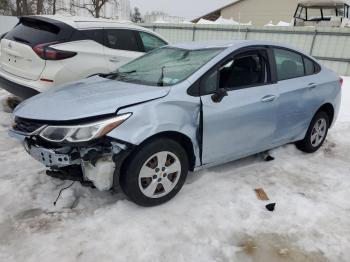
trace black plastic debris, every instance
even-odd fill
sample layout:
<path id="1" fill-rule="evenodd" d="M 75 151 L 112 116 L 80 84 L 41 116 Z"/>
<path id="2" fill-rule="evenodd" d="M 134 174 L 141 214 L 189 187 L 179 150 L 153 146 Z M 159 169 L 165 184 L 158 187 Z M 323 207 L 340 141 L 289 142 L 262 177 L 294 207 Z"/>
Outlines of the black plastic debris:
<path id="1" fill-rule="evenodd" d="M 273 161 L 275 158 L 269 154 L 266 154 L 264 158 L 264 161 L 269 162 L 269 161 Z"/>
<path id="2" fill-rule="evenodd" d="M 271 203 L 265 206 L 268 211 L 273 212 L 275 208 L 276 204 L 277 203 Z"/>

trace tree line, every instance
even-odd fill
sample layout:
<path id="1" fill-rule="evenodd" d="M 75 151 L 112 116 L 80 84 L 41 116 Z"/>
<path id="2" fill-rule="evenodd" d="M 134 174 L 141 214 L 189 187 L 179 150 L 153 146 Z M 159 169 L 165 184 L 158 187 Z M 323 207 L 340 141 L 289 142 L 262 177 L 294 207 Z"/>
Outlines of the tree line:
<path id="1" fill-rule="evenodd" d="M 102 9 L 105 4 L 109 3 L 118 7 L 120 2 L 117 0 L 50 0 L 0 0 L 0 15 L 18 16 L 31 15 L 54 15 L 58 13 L 64 13 L 73 15 L 77 15 L 77 10 L 82 9 L 86 10 L 91 16 L 98 18 L 103 17 L 102 13 Z M 130 15 L 130 19 L 134 22 L 142 22 L 141 14 L 138 8 L 136 6 Z"/>

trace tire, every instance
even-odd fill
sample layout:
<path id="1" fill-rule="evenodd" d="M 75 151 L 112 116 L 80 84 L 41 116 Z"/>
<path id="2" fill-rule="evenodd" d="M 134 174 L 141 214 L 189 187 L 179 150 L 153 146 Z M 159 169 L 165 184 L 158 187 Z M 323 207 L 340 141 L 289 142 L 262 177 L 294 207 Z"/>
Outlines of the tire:
<path id="1" fill-rule="evenodd" d="M 328 133 L 329 123 L 329 118 L 326 112 L 321 111 L 316 114 L 313 118 L 307 131 L 306 135 L 304 139 L 296 143 L 296 147 L 300 150 L 307 153 L 312 153 L 317 151 L 323 144 L 325 140 Z M 322 128 L 318 132 L 316 135 L 315 130 L 317 128 L 316 124 L 319 124 L 322 123 Z M 315 137 L 317 136 L 318 140 L 317 142 Z"/>
<path id="2" fill-rule="evenodd" d="M 120 178 L 120 185 L 123 191 L 130 200 L 141 206 L 147 207 L 159 205 L 168 201 L 174 197 L 181 189 L 186 179 L 189 166 L 187 154 L 181 145 L 171 139 L 161 138 L 145 144 L 129 156 L 126 163 L 123 168 Z M 176 171 L 172 173 L 166 173 Z"/>

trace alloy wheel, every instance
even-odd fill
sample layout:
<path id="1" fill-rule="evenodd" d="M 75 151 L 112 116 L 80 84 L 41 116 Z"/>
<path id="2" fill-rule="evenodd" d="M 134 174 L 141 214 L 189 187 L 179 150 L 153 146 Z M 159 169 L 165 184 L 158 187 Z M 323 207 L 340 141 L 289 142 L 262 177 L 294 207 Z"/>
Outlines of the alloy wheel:
<path id="1" fill-rule="evenodd" d="M 311 133 L 311 143 L 313 147 L 316 147 L 320 145 L 324 139 L 327 131 L 327 122 L 324 118 L 320 118 L 319 120 L 315 122 L 314 126 Z"/>
<path id="2" fill-rule="evenodd" d="M 159 198 L 164 196 L 170 193 L 176 186 L 179 180 L 181 173 L 181 164 L 179 158 L 174 154 L 168 151 L 163 151 L 155 154 L 146 160 L 142 167 L 140 171 L 138 180 L 140 189 L 143 194 L 148 197 L 153 198 Z"/>

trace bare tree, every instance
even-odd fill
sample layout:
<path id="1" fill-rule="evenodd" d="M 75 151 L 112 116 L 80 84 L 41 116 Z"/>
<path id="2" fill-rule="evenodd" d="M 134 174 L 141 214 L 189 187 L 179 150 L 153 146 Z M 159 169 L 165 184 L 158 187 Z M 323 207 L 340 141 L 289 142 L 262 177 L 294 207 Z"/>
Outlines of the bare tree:
<path id="1" fill-rule="evenodd" d="M 12 3 L 8 0 L 0 0 L 0 15 L 12 15 L 12 12 L 13 8 Z"/>
<path id="2" fill-rule="evenodd" d="M 131 13 L 131 21 L 135 23 L 141 23 L 143 22 L 141 14 L 138 7 L 136 7 L 135 6 L 134 11 L 135 12 Z"/>
<path id="3" fill-rule="evenodd" d="M 18 16 L 27 15 L 32 15 L 36 13 L 35 11 L 36 9 L 36 2 L 33 0 L 15 0 L 15 3 L 12 8 L 11 14 L 14 15 Z"/>
<path id="4" fill-rule="evenodd" d="M 89 0 L 85 2 L 82 4 L 76 3 L 75 0 L 72 0 L 72 5 L 75 7 L 87 10 L 92 16 L 97 18 L 101 17 L 101 11 L 102 7 L 110 0 Z"/>
<path id="5" fill-rule="evenodd" d="M 44 8 L 44 0 L 36 0 L 36 14 L 41 15 L 39 14 L 43 14 Z"/>

